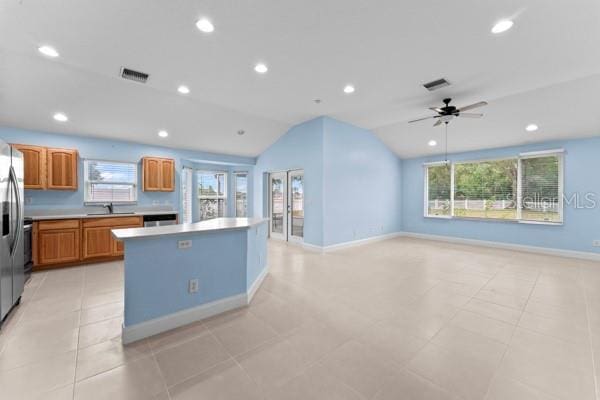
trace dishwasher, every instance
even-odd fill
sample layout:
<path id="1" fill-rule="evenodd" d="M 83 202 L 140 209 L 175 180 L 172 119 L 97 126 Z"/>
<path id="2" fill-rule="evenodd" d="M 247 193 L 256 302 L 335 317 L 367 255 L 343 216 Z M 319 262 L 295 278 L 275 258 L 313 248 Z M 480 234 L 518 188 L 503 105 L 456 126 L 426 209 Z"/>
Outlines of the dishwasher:
<path id="1" fill-rule="evenodd" d="M 177 224 L 177 214 L 159 214 L 157 215 L 147 215 L 143 216 L 144 227 L 151 227 L 160 226 L 173 225 Z"/>

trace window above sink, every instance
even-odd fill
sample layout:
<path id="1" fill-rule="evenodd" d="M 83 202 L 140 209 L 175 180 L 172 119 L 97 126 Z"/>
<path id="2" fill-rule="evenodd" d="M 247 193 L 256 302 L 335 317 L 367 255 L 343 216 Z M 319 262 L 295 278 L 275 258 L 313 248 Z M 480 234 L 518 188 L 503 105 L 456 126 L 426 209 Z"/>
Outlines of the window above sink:
<path id="1" fill-rule="evenodd" d="M 86 159 L 84 162 L 84 181 L 85 191 L 84 200 L 86 204 L 100 204 L 112 202 L 118 204 L 132 204 L 136 202 L 137 198 L 137 164 L 125 162 L 100 160 Z"/>

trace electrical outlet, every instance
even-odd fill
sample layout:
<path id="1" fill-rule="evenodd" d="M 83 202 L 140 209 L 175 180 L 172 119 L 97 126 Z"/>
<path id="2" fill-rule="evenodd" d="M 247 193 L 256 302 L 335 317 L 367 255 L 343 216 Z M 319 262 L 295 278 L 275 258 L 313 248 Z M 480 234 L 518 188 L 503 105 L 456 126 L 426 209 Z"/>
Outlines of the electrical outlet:
<path id="1" fill-rule="evenodd" d="M 197 293 L 199 288 L 199 280 L 197 279 L 190 279 L 188 283 L 188 291 L 190 294 Z"/>
<path id="2" fill-rule="evenodd" d="M 181 249 L 187 249 L 192 247 L 192 240 L 180 240 L 182 241 L 178 241 L 178 248 Z"/>
<path id="3" fill-rule="evenodd" d="M 592 245 L 594 247 L 600 247 L 600 240 L 593 240 Z"/>

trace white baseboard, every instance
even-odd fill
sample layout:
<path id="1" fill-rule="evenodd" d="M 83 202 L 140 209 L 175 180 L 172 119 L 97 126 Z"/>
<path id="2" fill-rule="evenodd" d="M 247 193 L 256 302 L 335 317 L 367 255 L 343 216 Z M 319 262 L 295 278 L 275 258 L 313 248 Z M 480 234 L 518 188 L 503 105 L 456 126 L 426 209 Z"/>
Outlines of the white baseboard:
<path id="1" fill-rule="evenodd" d="M 269 269 L 267 265 L 255 280 L 248 290 L 247 293 L 247 304 L 250 304 L 254 296 L 262 284 L 269 271 Z"/>
<path id="2" fill-rule="evenodd" d="M 328 252 L 359 246 L 366 244 L 385 240 L 400 236 L 403 234 L 400 232 L 394 232 L 388 234 L 380 235 L 352 241 L 344 242 L 327 246 L 321 246 L 305 243 L 304 242 L 303 246 L 306 250 L 318 252 Z"/>
<path id="3" fill-rule="evenodd" d="M 472 245 L 511 250 L 542 254 L 596 261 L 600 261 L 600 254 L 594 253 L 542 247 L 501 242 L 479 240 L 450 236 L 427 234 L 403 231 L 398 236 L 446 242 L 452 243 Z"/>
<path id="4" fill-rule="evenodd" d="M 195 322 L 199 321 L 224 312 L 243 307 L 248 305 L 260 287 L 265 278 L 268 273 L 268 268 L 265 268 L 253 283 L 247 292 L 221 299 L 183 310 L 164 316 L 122 328 L 122 343 L 127 344 Z"/>

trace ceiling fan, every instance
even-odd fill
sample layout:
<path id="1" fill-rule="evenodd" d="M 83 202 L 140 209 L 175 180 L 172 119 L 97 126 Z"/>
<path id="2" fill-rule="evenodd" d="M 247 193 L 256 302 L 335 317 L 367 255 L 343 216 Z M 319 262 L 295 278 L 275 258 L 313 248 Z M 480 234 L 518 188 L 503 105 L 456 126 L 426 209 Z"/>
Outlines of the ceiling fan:
<path id="1" fill-rule="evenodd" d="M 482 101 L 463 107 L 456 107 L 449 104 L 452 99 L 450 98 L 446 98 L 442 101 L 445 105 L 441 107 L 430 107 L 429 109 L 436 112 L 439 115 L 430 116 L 409 121 L 407 122 L 412 123 L 429 119 L 438 119 L 433 126 L 438 126 L 443 123 L 448 124 L 453 119 L 457 117 L 475 118 L 479 118 L 483 116 L 483 114 L 477 113 L 464 113 L 466 111 L 487 105 L 489 103 Z"/>

